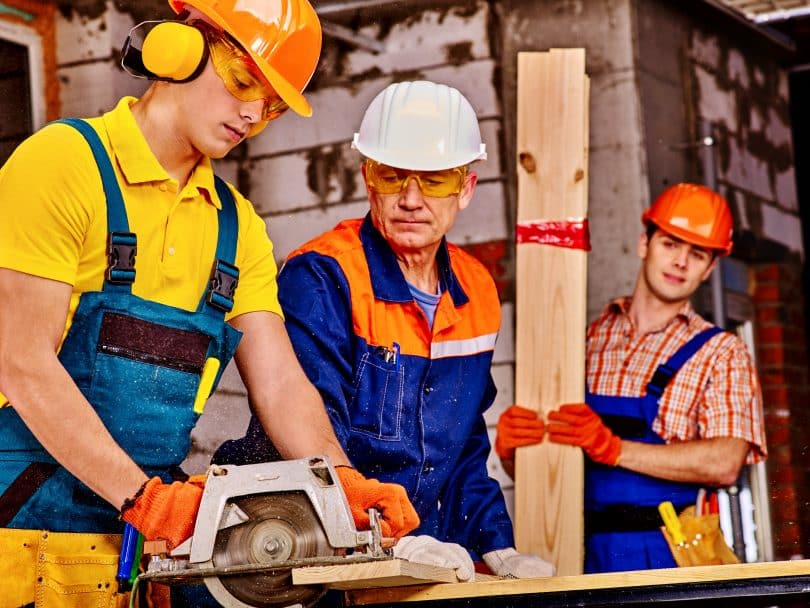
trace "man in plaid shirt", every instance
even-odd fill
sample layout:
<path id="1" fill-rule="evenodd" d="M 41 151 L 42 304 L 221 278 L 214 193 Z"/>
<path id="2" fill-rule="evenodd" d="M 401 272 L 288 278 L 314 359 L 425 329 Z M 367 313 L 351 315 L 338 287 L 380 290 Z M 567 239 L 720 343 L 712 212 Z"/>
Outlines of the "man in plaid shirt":
<path id="1" fill-rule="evenodd" d="M 725 199 L 704 186 L 682 183 L 665 190 L 641 218 L 646 228 L 637 245 L 641 264 L 633 295 L 612 301 L 587 330 L 587 404 L 566 404 L 548 414 L 548 425 L 532 411 L 513 405 L 500 417 L 495 448 L 508 470 L 512 470 L 515 447 L 541 442 L 547 432 L 550 441 L 582 447 L 586 454 L 585 502 L 586 542 L 585 572 L 601 572 L 676 567 L 660 528 L 659 503 L 670 500 L 678 511 L 694 503 L 700 486 L 724 487 L 735 482 L 744 463 L 755 463 L 766 457 L 761 391 L 751 357 L 742 340 L 708 323 L 693 310 L 689 299 L 717 265 L 718 257 L 731 253 L 732 218 Z"/>

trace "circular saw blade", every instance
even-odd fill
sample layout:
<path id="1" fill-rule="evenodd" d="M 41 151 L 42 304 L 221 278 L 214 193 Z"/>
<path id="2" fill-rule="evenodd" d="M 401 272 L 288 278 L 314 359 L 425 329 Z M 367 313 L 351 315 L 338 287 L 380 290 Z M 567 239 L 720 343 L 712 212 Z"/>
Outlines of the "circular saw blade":
<path id="1" fill-rule="evenodd" d="M 337 552 L 329 544 L 322 526 L 306 494 L 296 492 L 258 495 L 237 498 L 232 501 L 250 517 L 247 522 L 218 531 L 212 559 L 215 568 L 247 564 L 264 564 L 271 565 L 293 559 L 332 556 Z M 290 568 L 270 573 L 259 573 L 236 576 L 229 575 L 205 579 L 206 586 L 215 598 L 225 606 L 245 606 L 253 608 L 266 608 L 299 604 L 306 606 L 313 604 L 325 593 L 325 589 L 318 586 L 293 586 Z"/>

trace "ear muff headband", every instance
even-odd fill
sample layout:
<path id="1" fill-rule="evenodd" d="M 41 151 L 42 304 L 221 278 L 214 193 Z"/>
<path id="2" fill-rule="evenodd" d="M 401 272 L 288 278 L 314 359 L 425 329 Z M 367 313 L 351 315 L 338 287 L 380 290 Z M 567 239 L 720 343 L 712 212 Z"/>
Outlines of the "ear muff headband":
<path id="1" fill-rule="evenodd" d="M 203 35 L 197 28 L 182 22 L 172 21 L 158 22 L 144 37 L 142 48 L 138 49 L 133 40 L 133 36 L 139 28 L 156 22 L 143 22 L 131 30 L 122 50 L 122 66 L 133 75 L 150 79 L 180 83 L 194 80 L 206 66 L 208 58 L 208 48 Z"/>

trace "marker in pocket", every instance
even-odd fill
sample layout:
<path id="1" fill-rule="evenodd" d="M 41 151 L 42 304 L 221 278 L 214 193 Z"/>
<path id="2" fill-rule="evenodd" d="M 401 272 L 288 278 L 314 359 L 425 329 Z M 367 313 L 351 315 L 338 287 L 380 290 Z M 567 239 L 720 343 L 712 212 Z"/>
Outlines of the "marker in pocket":
<path id="1" fill-rule="evenodd" d="M 193 411 L 198 414 L 202 414 L 207 400 L 213 388 L 213 384 L 220 367 L 220 361 L 214 357 L 209 357 L 206 361 L 204 365 L 198 390 L 194 402 Z"/>
<path id="2" fill-rule="evenodd" d="M 385 363 L 399 365 L 399 356 L 400 348 L 399 343 L 393 342 L 391 347 L 381 346 L 377 347 L 376 352 L 382 358 Z"/>

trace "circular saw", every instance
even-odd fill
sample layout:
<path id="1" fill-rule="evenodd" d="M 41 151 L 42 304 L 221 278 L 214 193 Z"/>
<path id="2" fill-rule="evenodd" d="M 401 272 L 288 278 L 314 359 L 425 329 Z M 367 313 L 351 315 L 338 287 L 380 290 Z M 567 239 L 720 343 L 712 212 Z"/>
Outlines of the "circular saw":
<path id="1" fill-rule="evenodd" d="M 312 607 L 326 591 L 324 587 L 292 584 L 292 568 L 314 565 L 327 565 L 392 558 L 383 547 L 377 513 L 370 511 L 371 530 L 356 531 L 348 503 L 333 467 L 325 456 L 304 459 L 236 466 L 212 467 L 209 471 L 192 537 L 166 555 L 152 555 L 147 571 L 138 578 L 164 584 L 203 583 L 216 600 L 225 608 L 278 608 L 292 606 Z"/>

